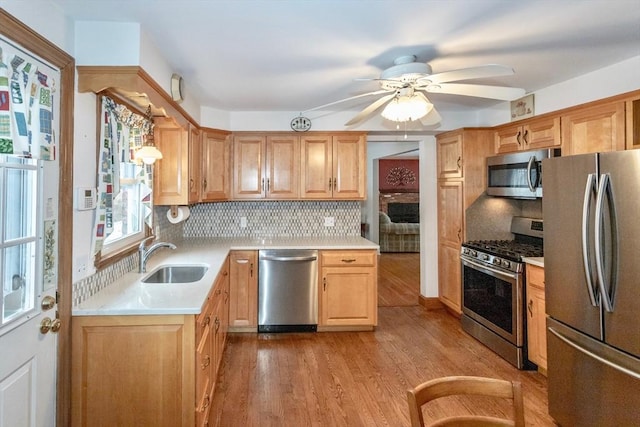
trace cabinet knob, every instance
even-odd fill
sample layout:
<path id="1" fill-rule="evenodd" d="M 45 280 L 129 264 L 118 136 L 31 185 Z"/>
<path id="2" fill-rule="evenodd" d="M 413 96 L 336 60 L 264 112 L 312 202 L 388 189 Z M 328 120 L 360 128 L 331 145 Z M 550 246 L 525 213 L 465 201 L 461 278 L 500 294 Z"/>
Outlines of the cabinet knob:
<path id="1" fill-rule="evenodd" d="M 533 316 L 532 305 L 533 307 L 533 301 L 531 300 L 530 299 L 527 305 L 528 310 L 531 317 Z"/>
<path id="2" fill-rule="evenodd" d="M 517 144 L 520 146 L 522 143 L 521 137 L 522 135 L 521 131 L 518 131 L 516 137 Z"/>
<path id="3" fill-rule="evenodd" d="M 460 155 L 457 159 L 457 168 L 460 169 L 461 169 L 461 157 Z"/>
<path id="4" fill-rule="evenodd" d="M 204 356 L 201 366 L 201 369 L 205 369 L 210 365 L 211 359 L 209 355 L 205 355 L 207 356 Z"/>
<path id="5" fill-rule="evenodd" d="M 523 140 L 525 145 L 528 145 L 529 144 L 528 137 L 528 130 L 525 130 L 523 136 Z"/>

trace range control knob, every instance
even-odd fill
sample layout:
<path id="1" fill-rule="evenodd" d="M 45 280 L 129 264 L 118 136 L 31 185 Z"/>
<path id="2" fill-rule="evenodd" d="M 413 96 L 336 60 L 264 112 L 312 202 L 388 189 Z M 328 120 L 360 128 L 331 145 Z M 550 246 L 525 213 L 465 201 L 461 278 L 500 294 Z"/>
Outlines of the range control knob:
<path id="1" fill-rule="evenodd" d="M 470 253 L 469 249 L 465 248 L 463 248 L 463 254 L 468 255 Z"/>
<path id="2" fill-rule="evenodd" d="M 490 255 L 484 254 L 483 253 L 482 258 L 483 260 L 488 261 L 490 257 L 488 256 Z"/>
<path id="3" fill-rule="evenodd" d="M 495 258 L 494 257 L 493 264 L 497 265 L 501 265 L 502 263 L 501 259 L 497 258 Z"/>
<path id="4" fill-rule="evenodd" d="M 473 250 L 471 250 L 471 254 L 473 257 L 477 257 L 477 251 Z"/>
<path id="5" fill-rule="evenodd" d="M 511 262 L 506 260 L 505 259 L 502 263 L 502 265 L 506 268 L 511 268 Z"/>

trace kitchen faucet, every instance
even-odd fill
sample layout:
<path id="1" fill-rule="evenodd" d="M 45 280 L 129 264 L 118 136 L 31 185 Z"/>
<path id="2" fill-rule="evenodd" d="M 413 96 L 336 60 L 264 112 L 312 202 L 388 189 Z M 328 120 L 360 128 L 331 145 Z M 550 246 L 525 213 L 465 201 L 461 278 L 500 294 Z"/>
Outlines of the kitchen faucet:
<path id="1" fill-rule="evenodd" d="M 155 238 L 155 236 L 150 236 L 142 241 L 139 245 L 138 249 L 139 257 L 139 273 L 146 273 L 146 263 L 149 257 L 158 249 L 163 247 L 167 247 L 172 249 L 176 249 L 176 246 L 174 244 L 167 242 L 159 242 L 155 243 L 147 248 L 145 246 L 146 242 L 151 240 Z"/>

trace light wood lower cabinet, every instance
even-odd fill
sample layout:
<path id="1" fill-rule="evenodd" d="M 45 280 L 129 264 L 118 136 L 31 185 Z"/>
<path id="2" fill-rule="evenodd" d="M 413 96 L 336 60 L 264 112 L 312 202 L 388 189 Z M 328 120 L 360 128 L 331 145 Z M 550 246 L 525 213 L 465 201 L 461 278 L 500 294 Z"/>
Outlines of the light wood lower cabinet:
<path id="1" fill-rule="evenodd" d="M 257 332 L 258 280 L 258 251 L 231 251 L 230 256 L 230 276 L 232 285 L 230 289 L 230 298 L 229 329 L 235 332 Z"/>
<path id="2" fill-rule="evenodd" d="M 170 427 L 206 425 L 218 369 L 224 347 L 226 329 L 225 318 L 229 281 L 228 266 L 225 262 L 200 315 L 82 316 L 73 317 L 72 325 L 72 426 L 163 426 Z"/>
<path id="3" fill-rule="evenodd" d="M 547 369 L 547 350 L 546 327 L 546 317 L 544 269 L 535 265 L 526 264 L 526 304 L 527 309 L 528 359 L 532 362 L 538 365 L 541 372 L 545 373 Z"/>
<path id="4" fill-rule="evenodd" d="M 377 252 L 373 250 L 350 250 L 348 251 L 321 251 L 320 256 L 319 299 L 319 330 L 344 329 L 351 329 L 359 327 L 366 329 L 372 329 L 377 323 Z"/>

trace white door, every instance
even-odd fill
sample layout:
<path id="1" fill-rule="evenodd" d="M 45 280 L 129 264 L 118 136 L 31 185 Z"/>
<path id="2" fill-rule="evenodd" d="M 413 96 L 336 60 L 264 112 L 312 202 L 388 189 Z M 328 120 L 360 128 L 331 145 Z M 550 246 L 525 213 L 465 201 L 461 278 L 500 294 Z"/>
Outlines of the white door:
<path id="1" fill-rule="evenodd" d="M 57 194 L 57 162 L 41 162 L 0 155 L 0 276 L 2 280 L 0 314 L 0 427 L 54 426 L 56 402 L 56 366 L 57 340 L 55 332 L 59 322 L 56 318 L 56 291 L 57 227 L 56 223 L 57 199 L 47 196 Z"/>
<path id="2" fill-rule="evenodd" d="M 12 42 L 0 38 L 0 152 L 18 152 L 21 156 L 0 154 L 0 427 L 48 427 L 56 424 L 56 386 L 57 338 L 55 331 L 59 328 L 56 299 L 59 256 L 58 251 L 59 161 L 27 159 L 23 157 L 26 150 L 34 157 L 57 159 L 56 137 L 59 133 L 60 100 L 57 83 L 61 72 Z"/>

